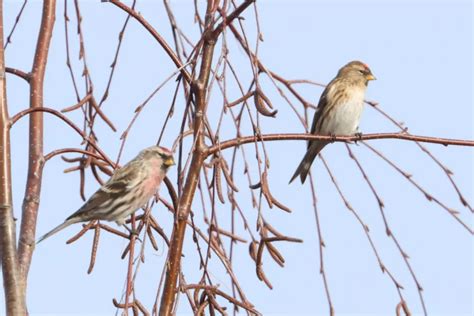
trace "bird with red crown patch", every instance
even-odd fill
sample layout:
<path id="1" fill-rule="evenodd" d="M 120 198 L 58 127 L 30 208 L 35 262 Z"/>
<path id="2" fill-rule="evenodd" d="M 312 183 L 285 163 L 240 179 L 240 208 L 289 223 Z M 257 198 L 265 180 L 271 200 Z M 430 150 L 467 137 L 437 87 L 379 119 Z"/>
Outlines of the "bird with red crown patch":
<path id="1" fill-rule="evenodd" d="M 376 80 L 367 64 L 359 61 L 351 61 L 340 69 L 334 79 L 327 85 L 320 98 L 317 109 L 314 115 L 311 130 L 311 134 L 318 135 L 352 135 L 357 133 L 363 108 L 366 89 L 369 81 Z M 301 179 L 301 182 L 304 183 L 313 162 L 318 154 L 330 141 L 325 140 L 312 140 L 308 142 L 306 153 L 291 179 L 290 183 L 299 175 Z"/>

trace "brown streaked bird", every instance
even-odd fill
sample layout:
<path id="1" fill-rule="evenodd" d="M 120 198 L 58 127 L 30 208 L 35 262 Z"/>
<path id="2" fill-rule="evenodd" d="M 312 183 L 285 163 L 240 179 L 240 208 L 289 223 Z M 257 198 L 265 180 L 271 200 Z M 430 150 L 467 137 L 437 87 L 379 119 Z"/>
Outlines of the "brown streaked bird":
<path id="1" fill-rule="evenodd" d="M 74 223 L 85 222 L 92 220 L 100 220 L 115 221 L 119 226 L 124 224 L 127 217 L 133 213 L 139 208 L 144 206 L 149 199 L 156 193 L 168 170 L 174 163 L 172 152 L 165 148 L 157 146 L 153 146 L 143 150 L 132 160 L 122 167 L 115 171 L 111 178 L 89 198 L 81 208 L 71 215 L 61 224 L 40 238 L 38 243 Z"/>
<path id="2" fill-rule="evenodd" d="M 313 120 L 311 130 L 311 134 L 318 135 L 352 135 L 358 132 L 359 123 L 363 108 L 366 89 L 369 81 L 376 79 L 369 68 L 365 63 L 358 61 L 351 61 L 339 70 L 336 77 L 327 85 L 320 98 Z M 324 140 L 313 140 L 308 142 L 306 153 L 291 179 L 290 183 L 299 175 L 302 183 L 304 183 L 314 160 L 318 154 L 329 142 Z"/>

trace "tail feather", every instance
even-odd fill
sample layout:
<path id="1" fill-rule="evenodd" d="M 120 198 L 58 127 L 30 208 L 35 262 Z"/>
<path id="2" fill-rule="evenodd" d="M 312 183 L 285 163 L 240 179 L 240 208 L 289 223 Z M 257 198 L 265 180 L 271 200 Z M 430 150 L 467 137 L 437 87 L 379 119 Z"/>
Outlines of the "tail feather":
<path id="1" fill-rule="evenodd" d="M 49 237 L 67 227 L 72 224 L 76 223 L 79 221 L 75 218 L 73 218 L 67 220 L 53 229 L 49 232 L 42 236 L 37 242 L 37 244 Z"/>
<path id="2" fill-rule="evenodd" d="M 328 142 L 318 141 L 319 142 L 314 142 L 308 149 L 306 153 L 289 182 L 290 184 L 299 175 L 301 179 L 301 183 L 304 183 L 310 170 L 312 164 L 314 160 L 318 154 Z"/>

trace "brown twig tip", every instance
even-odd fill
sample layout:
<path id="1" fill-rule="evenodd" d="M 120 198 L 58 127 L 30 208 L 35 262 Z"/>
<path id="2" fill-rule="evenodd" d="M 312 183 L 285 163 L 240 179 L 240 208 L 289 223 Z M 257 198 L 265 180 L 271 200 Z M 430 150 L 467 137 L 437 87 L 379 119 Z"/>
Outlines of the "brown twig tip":
<path id="1" fill-rule="evenodd" d="M 91 257 L 89 267 L 87 271 L 87 272 L 89 275 L 92 271 L 94 267 L 96 258 L 99 241 L 100 233 L 100 225 L 97 225 L 96 224 L 95 229 L 93 244 L 91 253 Z"/>
<path id="2" fill-rule="evenodd" d="M 399 302 L 396 307 L 396 316 L 402 316 L 401 312 L 403 311 L 405 316 L 410 316 L 412 315 L 411 312 L 408 307 L 405 301 L 403 300 Z"/>
<path id="3" fill-rule="evenodd" d="M 133 315 L 136 316 L 140 315 L 140 311 L 143 316 L 149 316 L 151 315 L 148 311 L 138 299 L 136 299 L 131 302 L 124 303 L 120 303 L 114 298 L 113 297 L 112 302 L 113 304 L 116 308 L 125 310 L 124 311 L 125 315 L 128 315 L 128 309 L 132 309 Z"/>
<path id="4" fill-rule="evenodd" d="M 379 106 L 379 102 L 374 101 L 370 101 L 368 100 L 364 102 L 366 102 L 366 103 L 374 107 L 375 107 Z"/>
<path id="5" fill-rule="evenodd" d="M 291 211 L 288 207 L 284 205 L 274 198 L 270 191 L 267 176 L 267 171 L 264 171 L 261 178 L 261 190 L 264 196 L 265 197 L 270 208 L 273 208 L 273 205 L 277 206 L 277 207 L 286 212 L 291 213 Z"/>
<path id="6" fill-rule="evenodd" d="M 256 108 L 260 114 L 270 117 L 275 117 L 278 111 L 276 110 L 272 111 L 268 110 L 268 108 L 273 109 L 271 102 L 260 89 L 256 89 L 254 93 L 254 101 Z"/>
<path id="7" fill-rule="evenodd" d="M 82 229 L 75 235 L 68 240 L 67 239 L 66 244 L 70 244 L 76 241 L 82 237 L 88 230 L 95 228 L 96 222 L 98 222 L 94 220 L 86 224 L 84 224 Z"/>
<path id="8" fill-rule="evenodd" d="M 62 113 L 66 113 L 77 109 L 81 107 L 91 99 L 92 95 L 93 94 L 89 93 L 81 100 L 76 104 L 65 108 L 61 110 Z"/>

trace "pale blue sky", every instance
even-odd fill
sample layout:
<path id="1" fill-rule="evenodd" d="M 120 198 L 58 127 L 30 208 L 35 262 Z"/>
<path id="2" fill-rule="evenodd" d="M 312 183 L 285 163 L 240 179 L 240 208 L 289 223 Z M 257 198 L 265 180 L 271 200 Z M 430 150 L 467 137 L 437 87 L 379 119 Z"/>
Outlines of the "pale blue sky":
<path id="1" fill-rule="evenodd" d="M 379 102 L 381 107 L 398 120 L 405 122 L 413 134 L 470 139 L 474 138 L 472 85 L 472 1 L 289 1 L 257 1 L 264 40 L 259 49 L 259 57 L 268 68 L 289 79 L 309 79 L 326 84 L 346 62 L 357 58 L 369 64 L 378 80 L 370 84 L 366 98 Z M 388 220 L 401 245 L 410 256 L 410 261 L 423 288 L 429 315 L 473 315 L 473 237 L 437 205 L 429 202 L 403 178 L 363 146 L 352 146 L 385 203 Z M 292 214 L 264 208 L 265 217 L 282 233 L 304 239 L 304 244 L 277 244 L 287 261 L 283 270 L 267 256 L 264 262 L 265 272 L 274 286 L 272 291 L 258 280 L 246 245 L 239 246 L 235 255 L 236 272 L 249 299 L 264 315 L 327 315 L 327 305 L 319 269 L 317 237 L 308 185 L 286 184 L 304 153 L 304 142 L 267 143 L 271 161 L 269 178 L 274 195 L 293 210 Z M 70 246 L 64 242 L 80 229 L 76 226 L 67 229 L 38 246 L 34 255 L 29 281 L 28 307 L 31 314 L 113 314 L 112 297 L 120 298 L 126 275 L 126 261 L 119 260 L 125 242 L 102 234 L 95 271 L 87 276 L 92 233 Z M 399 298 L 388 276 L 381 273 L 364 233 L 354 216 L 345 209 L 320 160 L 316 160 L 312 168 L 318 190 L 320 218 L 326 247 L 324 260 L 333 304 L 338 315 L 392 315 Z M 109 99 L 103 109 L 119 129 L 115 134 L 104 125 L 99 128 L 101 145 L 114 158 L 119 148 L 121 132 L 125 129 L 136 106 L 175 69 L 161 49 L 138 23 L 131 20 Z M 384 262 L 406 288 L 403 292 L 413 313 L 421 313 L 421 307 L 415 285 L 393 243 L 385 234 L 377 204 L 342 144 L 334 144 L 324 149 L 324 154 L 348 199 L 371 229 L 371 234 Z M 89 66 L 99 96 L 105 87 L 124 13 L 112 5 L 95 1 L 84 1 L 82 5 L 83 24 Z M 412 143 L 394 140 L 370 141 L 408 172 L 426 189 L 450 207 L 459 210 L 463 219 L 472 225 L 472 214 L 463 207 L 442 171 Z M 82 204 L 78 194 L 78 175 L 62 173 L 69 165 L 56 158 L 45 167 L 37 234 L 41 235 L 61 222 Z M 64 44 L 63 2 L 59 1 L 54 35 L 45 84 L 45 105 L 59 110 L 76 102 L 65 65 Z M 133 140 L 126 144 L 123 161 L 130 159 L 141 149 L 156 142 L 174 87 L 170 84 L 147 107 L 130 136 Z M 30 1 L 6 55 L 7 66 L 29 71 L 40 17 L 40 1 Z M 454 172 L 454 178 L 470 203 L 474 203 L 473 148 L 426 146 Z M 13 128 L 12 135 L 15 215 L 19 218 L 26 174 L 27 121 L 23 119 Z M 139 297 L 151 309 L 166 252 L 149 253 L 136 285 Z M 301 126 L 282 98 L 267 83 L 266 90 L 279 112 L 276 119 L 261 119 L 265 132 L 303 132 Z M 45 152 L 62 147 L 79 146 L 80 139 L 56 119 L 46 118 Z M 138 10 L 171 42 L 170 31 L 161 2 L 138 1 Z M 28 106 L 27 86 L 20 79 L 7 75 L 10 114 Z M 363 133 L 397 131 L 394 127 L 373 109 L 366 108 L 360 127 Z M 195 246 L 187 233 L 183 270 L 189 282 L 196 282 L 202 273 L 196 270 Z M 171 1 L 184 31 L 195 37 L 190 1 Z M 6 1 L 4 7 L 5 30 L 9 31 L 22 1 Z M 238 68 L 247 69 L 248 63 L 241 48 L 231 44 L 231 57 Z M 254 220 L 256 212 L 246 200 L 246 180 L 240 179 L 241 199 L 250 220 Z M 322 90 L 313 86 L 300 86 L 300 91 L 315 104 Z M 160 205 L 154 212 L 169 233 L 170 214 Z M 216 263 L 215 281 L 228 291 L 228 278 Z M 170 129 L 161 143 L 170 147 L 177 130 Z M 221 223 L 229 224 L 227 203 L 219 213 Z M 86 192 L 88 196 L 98 187 L 89 176 Z M 182 296 L 180 313 L 190 312 Z M 80 69 L 76 54 L 73 58 L 78 74 Z M 246 23 L 253 22 L 250 9 Z M 71 30 L 75 29 L 75 18 L 71 18 Z M 78 123 L 79 114 L 71 114 Z"/>

